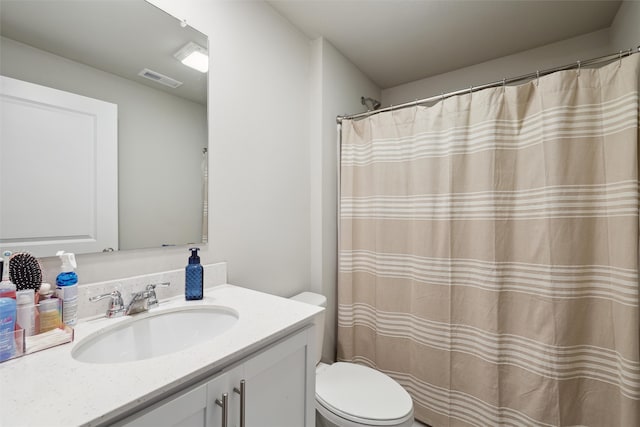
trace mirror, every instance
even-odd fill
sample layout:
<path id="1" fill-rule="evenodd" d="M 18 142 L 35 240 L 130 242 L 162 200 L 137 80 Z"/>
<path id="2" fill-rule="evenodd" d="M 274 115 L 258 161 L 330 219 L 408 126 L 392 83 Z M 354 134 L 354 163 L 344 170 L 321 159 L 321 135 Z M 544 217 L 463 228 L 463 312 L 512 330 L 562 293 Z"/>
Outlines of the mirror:
<path id="1" fill-rule="evenodd" d="M 207 73 L 186 67 L 174 55 L 190 42 L 206 54 L 208 43 L 207 37 L 144 0 L 113 1 L 107 0 L 0 0 L 0 75 L 111 103 L 117 105 L 117 173 L 117 247 L 102 248 L 106 251 L 207 243 Z M 78 253 L 101 250 L 75 250 L 61 236 L 50 249 L 31 251 L 38 256 L 53 256 L 55 247 Z M 7 227 L 0 227 L 0 246 L 6 247 L 15 239 Z M 19 205 L 0 202 L 0 222 L 8 209 L 14 209 L 13 218 L 21 214 Z M 50 204 L 39 209 L 41 217 L 29 220 L 40 225 L 53 221 L 47 211 Z M 21 177 L 3 176 L 3 186 L 24 185 Z M 41 161 L 49 170 L 42 171 L 43 176 L 55 176 L 56 165 Z M 60 199 L 72 184 L 58 185 Z"/>

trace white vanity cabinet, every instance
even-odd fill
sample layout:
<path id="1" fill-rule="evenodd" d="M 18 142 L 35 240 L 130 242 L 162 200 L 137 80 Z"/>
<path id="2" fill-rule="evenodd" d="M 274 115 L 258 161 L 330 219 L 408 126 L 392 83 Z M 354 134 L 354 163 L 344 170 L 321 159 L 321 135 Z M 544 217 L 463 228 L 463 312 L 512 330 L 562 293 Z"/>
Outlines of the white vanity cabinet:
<path id="1" fill-rule="evenodd" d="M 150 426 L 213 427 L 242 427 L 241 420 L 244 415 L 244 427 L 313 427 L 315 423 L 314 396 L 315 390 L 315 369 L 313 345 L 315 345 L 313 327 L 308 327 L 231 365 L 194 386 L 176 393 L 156 404 L 142 410 L 117 425 L 132 427 Z M 223 403 L 226 395 L 227 421 L 225 426 L 223 418 Z M 244 406 L 241 402 L 244 392 Z"/>

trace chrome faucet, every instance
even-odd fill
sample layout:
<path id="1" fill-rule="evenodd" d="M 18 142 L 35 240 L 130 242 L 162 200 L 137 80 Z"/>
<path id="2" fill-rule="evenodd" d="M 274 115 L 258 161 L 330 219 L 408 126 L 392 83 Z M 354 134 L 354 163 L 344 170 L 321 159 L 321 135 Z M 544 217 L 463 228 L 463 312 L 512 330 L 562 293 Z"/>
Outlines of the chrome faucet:
<path id="1" fill-rule="evenodd" d="M 157 284 L 151 284 L 147 285 L 144 291 L 136 292 L 132 294 L 132 299 L 127 307 L 125 311 L 125 315 L 136 314 L 142 312 L 148 311 L 149 308 L 152 308 L 158 305 L 157 294 L 156 296 L 155 288 L 159 286 L 170 286 L 170 281 Z"/>
<path id="2" fill-rule="evenodd" d="M 90 302 L 94 302 L 109 297 L 111 298 L 110 304 L 105 317 L 111 318 L 126 315 L 130 315 L 148 311 L 149 308 L 152 308 L 158 305 L 158 301 L 155 289 L 159 286 L 170 286 L 170 281 L 157 284 L 150 284 L 146 286 L 145 290 L 133 293 L 132 294 L 132 298 L 128 305 L 125 307 L 121 294 L 117 289 L 109 293 L 89 298 Z"/>
<path id="3" fill-rule="evenodd" d="M 138 314 L 136 313 L 144 312 L 148 310 L 148 305 L 149 291 L 146 290 L 132 293 L 132 298 L 127 306 L 125 311 L 125 315 Z"/>

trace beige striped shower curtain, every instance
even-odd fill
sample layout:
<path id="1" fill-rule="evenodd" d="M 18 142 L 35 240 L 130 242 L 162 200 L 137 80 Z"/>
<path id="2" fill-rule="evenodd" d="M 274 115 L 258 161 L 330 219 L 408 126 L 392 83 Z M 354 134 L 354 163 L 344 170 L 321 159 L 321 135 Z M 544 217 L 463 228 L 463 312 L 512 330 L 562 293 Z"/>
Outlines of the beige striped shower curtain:
<path id="1" fill-rule="evenodd" d="M 342 121 L 338 310 L 338 359 L 358 362 L 388 373 L 406 388 L 414 398 L 416 418 L 433 426 L 640 426 L 640 396 L 638 268 L 638 58 L 637 54 L 599 68 L 563 71 L 517 86 L 498 87 L 447 99 L 429 107 L 418 107 L 377 114 L 364 119 Z"/>

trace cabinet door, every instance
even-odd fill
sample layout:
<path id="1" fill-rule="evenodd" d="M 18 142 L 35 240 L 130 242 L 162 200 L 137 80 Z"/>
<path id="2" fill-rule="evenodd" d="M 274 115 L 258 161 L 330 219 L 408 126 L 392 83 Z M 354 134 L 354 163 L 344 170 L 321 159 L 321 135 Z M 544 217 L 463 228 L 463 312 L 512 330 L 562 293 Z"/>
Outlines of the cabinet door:
<path id="1" fill-rule="evenodd" d="M 232 423 L 234 413 L 231 406 L 233 399 L 233 393 L 229 384 L 229 373 L 225 373 L 219 375 L 215 378 L 207 382 L 207 398 L 208 408 L 206 416 L 206 427 L 228 427 L 236 425 Z M 224 422 L 223 413 L 226 409 L 221 405 L 225 404 L 225 394 L 226 396 L 227 423 Z"/>
<path id="2" fill-rule="evenodd" d="M 134 419 L 125 421 L 124 426 L 130 427 L 146 427 L 169 426 L 192 427 L 203 427 L 207 426 L 207 385 L 202 385 L 176 397 L 172 396 L 168 402 L 152 407 L 149 411 L 143 410 L 143 415 L 136 415 Z"/>
<path id="3" fill-rule="evenodd" d="M 185 427 L 223 427 L 220 407 L 215 404 L 215 399 L 220 397 L 226 390 L 228 386 L 228 379 L 226 374 L 222 374 L 213 378 L 206 383 L 186 391 L 177 393 L 159 403 L 141 411 L 118 425 L 129 427 L 156 427 L 160 426 Z"/>
<path id="4" fill-rule="evenodd" d="M 298 427 L 314 425 L 315 373 L 314 351 L 310 347 L 315 341 L 313 337 L 314 328 L 309 328 L 249 359 L 241 365 L 242 376 L 245 381 L 246 405 L 245 404 L 246 427 Z M 232 385 L 239 380 L 230 377 Z"/>

